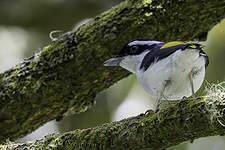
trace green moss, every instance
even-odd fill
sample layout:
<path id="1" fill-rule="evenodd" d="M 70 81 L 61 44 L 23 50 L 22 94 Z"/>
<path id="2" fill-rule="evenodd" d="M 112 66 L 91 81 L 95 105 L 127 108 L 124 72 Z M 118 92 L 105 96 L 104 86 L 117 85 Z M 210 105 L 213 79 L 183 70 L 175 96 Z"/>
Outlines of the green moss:
<path id="1" fill-rule="evenodd" d="M 77 130 L 63 134 L 57 137 L 49 143 L 43 147 L 46 149 L 52 148 L 55 149 L 73 149 L 75 148 L 79 150 L 86 149 L 122 149 L 139 149 L 146 148 L 153 149 L 166 148 L 175 145 L 180 142 L 188 140 L 192 140 L 202 136 L 211 135 L 215 135 L 219 133 L 220 127 L 216 125 L 210 125 L 210 121 L 207 117 L 206 111 L 202 109 L 202 105 L 204 105 L 204 102 L 198 102 L 195 100 L 186 100 L 176 103 L 175 105 L 162 110 L 158 114 L 152 113 L 147 115 L 143 115 L 122 120 L 122 121 L 103 125 L 92 129 Z M 179 108 L 181 104 L 183 107 Z M 204 128 L 204 132 L 200 132 L 203 130 Z M 216 133 L 215 130 L 219 130 Z"/>

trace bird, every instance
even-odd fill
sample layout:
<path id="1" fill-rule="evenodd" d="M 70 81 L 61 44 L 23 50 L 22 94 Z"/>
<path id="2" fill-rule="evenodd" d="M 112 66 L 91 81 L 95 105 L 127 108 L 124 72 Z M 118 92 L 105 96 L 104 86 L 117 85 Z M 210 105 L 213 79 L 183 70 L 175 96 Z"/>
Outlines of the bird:
<path id="1" fill-rule="evenodd" d="M 104 66 L 119 66 L 123 68 L 136 75 L 138 81 L 141 86 L 149 95 L 153 96 L 156 100 L 155 111 L 158 111 L 160 106 L 161 100 L 178 100 L 190 97 L 195 97 L 194 95 L 201 86 L 204 80 L 205 76 L 205 72 L 207 67 L 209 63 L 209 58 L 203 50 L 204 46 L 198 43 L 192 43 L 181 41 L 177 41 L 163 42 L 155 40 L 149 39 L 135 39 L 125 44 L 117 56 L 109 59 L 104 62 Z"/>

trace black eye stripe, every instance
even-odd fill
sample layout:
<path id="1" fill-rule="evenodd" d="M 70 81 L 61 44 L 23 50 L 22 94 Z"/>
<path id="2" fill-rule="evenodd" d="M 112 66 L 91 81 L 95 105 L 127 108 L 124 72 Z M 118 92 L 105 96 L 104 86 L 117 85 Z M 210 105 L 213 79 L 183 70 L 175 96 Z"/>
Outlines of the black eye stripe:
<path id="1" fill-rule="evenodd" d="M 143 49 L 139 46 L 135 45 L 133 46 L 127 46 L 124 48 L 123 49 L 120 53 L 119 56 L 136 55 L 137 55 L 141 53 L 142 51 L 143 53 Z"/>
<path id="2" fill-rule="evenodd" d="M 130 51 L 130 53 L 136 53 L 140 48 L 138 46 L 134 45 L 135 46 L 131 46 Z"/>
<path id="3" fill-rule="evenodd" d="M 147 45 L 131 45 L 133 46 L 126 45 L 122 50 L 119 55 L 120 57 L 129 55 L 133 56 L 131 55 L 138 55 L 142 53 L 143 51 L 148 50 L 150 51 L 152 49 L 160 45 L 155 44 L 149 45 L 145 44 Z"/>
<path id="4" fill-rule="evenodd" d="M 121 57 L 122 57 L 130 55 L 138 55 L 145 51 L 145 50 L 149 49 L 149 50 L 162 43 L 164 42 L 157 41 L 150 39 L 137 39 L 132 41 L 131 41 L 126 44 L 125 45 L 120 52 L 118 56 Z"/>

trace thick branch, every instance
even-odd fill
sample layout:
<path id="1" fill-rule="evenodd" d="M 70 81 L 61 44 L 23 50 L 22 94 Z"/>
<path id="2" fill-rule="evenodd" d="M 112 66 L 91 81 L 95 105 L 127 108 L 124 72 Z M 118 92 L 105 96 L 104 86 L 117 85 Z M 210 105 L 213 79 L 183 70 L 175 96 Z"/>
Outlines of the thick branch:
<path id="1" fill-rule="evenodd" d="M 60 38 L 56 41 L 45 47 L 38 53 L 9 70 L 0 75 L 0 142 L 8 138 L 15 139 L 29 133 L 50 120 L 62 118 L 69 110 L 74 113 L 79 113 L 85 111 L 95 103 L 94 99 L 97 93 L 107 88 L 119 80 L 130 74 L 121 68 L 104 68 L 102 63 L 113 55 L 118 53 L 122 46 L 128 41 L 132 39 L 146 37 L 164 41 L 173 40 L 189 40 L 206 38 L 206 33 L 225 16 L 225 1 L 213 0 L 202 1 L 194 0 L 190 2 L 175 0 L 168 1 L 160 0 L 128 0 L 96 17 L 91 21 L 74 32 L 69 33 Z"/>
<path id="2" fill-rule="evenodd" d="M 68 150 L 66 149 L 83 150 L 89 149 L 92 150 L 114 150 L 118 149 L 123 150 L 138 150 L 146 148 L 153 150 L 167 148 L 189 140 L 192 141 L 197 138 L 209 136 L 221 135 L 225 135 L 225 128 L 215 118 L 211 121 L 212 113 L 210 113 L 208 104 L 206 104 L 205 100 L 199 99 L 192 100 L 184 100 L 180 101 L 174 105 L 171 104 L 167 109 L 163 109 L 157 113 L 152 112 L 146 115 L 142 115 L 107 124 L 93 128 L 72 131 L 61 135 L 50 135 L 41 140 L 34 143 L 17 145 L 12 143 L 5 146 L 21 149 L 26 148 L 55 149 L 59 149 Z M 220 112 L 225 108 L 224 104 L 217 105 L 217 111 Z M 223 113 L 223 118 L 225 117 Z"/>

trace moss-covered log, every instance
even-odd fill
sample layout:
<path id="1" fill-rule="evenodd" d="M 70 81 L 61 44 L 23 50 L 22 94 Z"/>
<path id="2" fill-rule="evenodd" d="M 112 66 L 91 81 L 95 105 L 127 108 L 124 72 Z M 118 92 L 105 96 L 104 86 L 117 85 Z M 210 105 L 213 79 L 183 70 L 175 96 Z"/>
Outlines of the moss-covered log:
<path id="1" fill-rule="evenodd" d="M 148 150 L 164 149 L 178 144 L 185 141 L 192 141 L 197 138 L 209 136 L 221 135 L 225 135 L 225 128 L 217 119 L 224 118 L 225 102 L 224 103 L 209 101 L 199 98 L 200 99 L 184 100 L 180 101 L 174 105 L 173 103 L 165 109 L 161 109 L 158 113 L 151 112 L 134 117 L 129 118 L 118 122 L 109 123 L 98 127 L 68 132 L 61 135 L 57 134 L 47 136 L 42 140 L 31 143 L 22 144 L 8 143 L 8 145 L 2 146 L 2 148 L 11 147 L 21 149 L 25 148 L 48 149 L 54 150 L 58 149 L 63 150 L 123 150 L 138 150 L 148 148 Z M 213 114 L 211 110 L 217 111 L 221 118 L 216 118 L 217 116 L 212 119 Z M 217 107 L 211 107 L 213 103 Z"/>
<path id="2" fill-rule="evenodd" d="M 101 64 L 107 59 L 118 53 L 122 46 L 129 40 L 139 38 L 151 38 L 164 41 L 177 40 L 186 40 L 205 39 L 208 31 L 225 16 L 225 1 L 217 0 L 192 0 L 188 1 L 184 0 L 128 0 L 96 17 L 88 23 L 79 28 L 77 31 L 69 32 L 43 48 L 41 51 L 0 75 L 0 143 L 8 138 L 12 140 L 23 136 L 49 121 L 55 119 L 61 119 L 69 110 L 74 113 L 79 113 L 84 111 L 93 105 L 96 94 L 107 88 L 119 80 L 130 74 L 121 68 L 106 68 Z"/>

